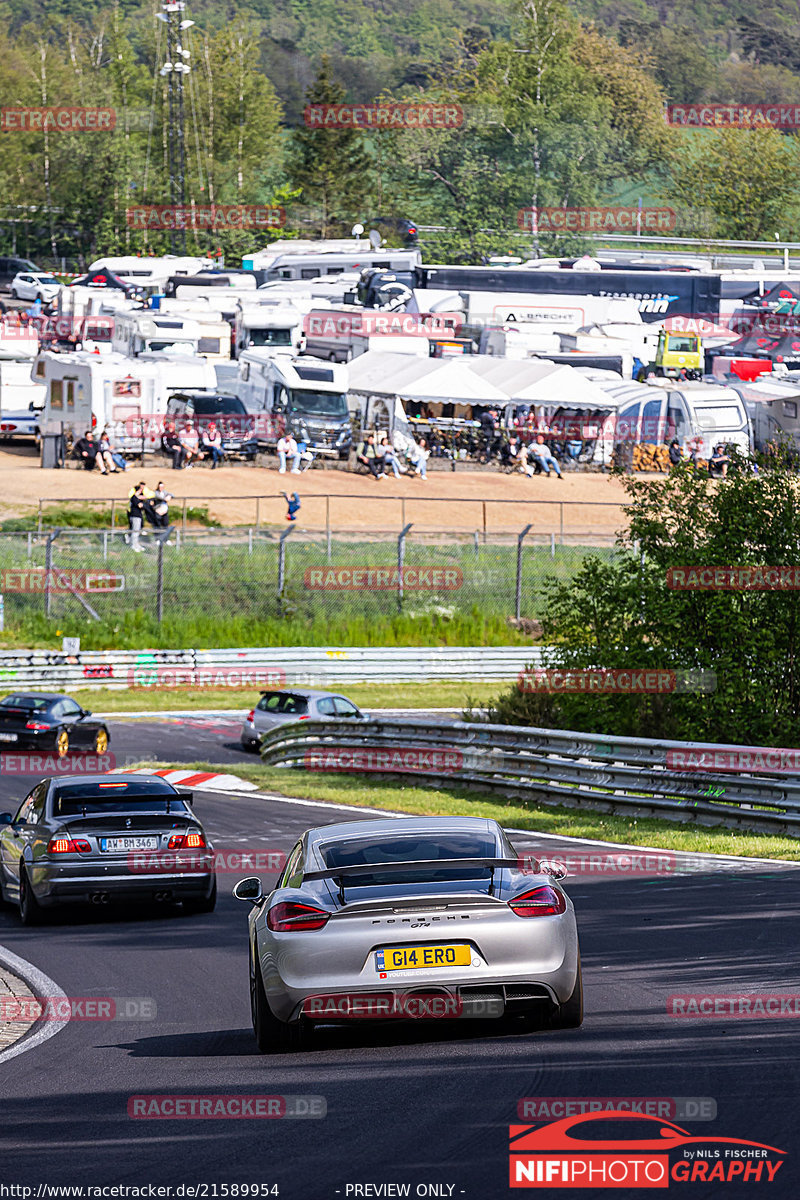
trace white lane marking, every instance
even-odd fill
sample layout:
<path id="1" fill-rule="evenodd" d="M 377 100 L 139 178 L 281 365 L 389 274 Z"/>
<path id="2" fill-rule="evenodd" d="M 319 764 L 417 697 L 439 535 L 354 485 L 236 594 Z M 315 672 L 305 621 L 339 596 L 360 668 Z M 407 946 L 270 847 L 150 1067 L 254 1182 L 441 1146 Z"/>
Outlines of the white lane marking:
<path id="1" fill-rule="evenodd" d="M 66 995 L 56 983 L 36 967 L 3 946 L 0 946 L 0 963 L 24 980 L 37 999 L 68 1003 Z M 68 1023 L 67 1019 L 58 1018 L 39 1022 L 30 1035 L 25 1034 L 22 1039 L 0 1053 L 0 1064 L 34 1048 L 53 1036 Z"/>
<path id="2" fill-rule="evenodd" d="M 800 869 L 800 861 L 773 859 L 764 859 L 747 856 L 736 856 L 717 854 L 710 852 L 694 852 L 605 841 L 594 839 L 544 833 L 534 830 L 524 830 L 504 826 L 506 833 L 524 836 L 530 839 L 540 838 L 544 840 L 561 841 L 597 846 L 612 850 L 630 850 L 640 853 L 673 854 L 682 858 L 705 860 L 742 865 L 757 864 L 788 866 Z M 248 794 L 255 798 L 265 798 L 275 802 L 367 813 L 394 818 L 418 815 L 361 806 L 296 798 L 261 791 Z M 201 786 L 193 790 L 212 792 L 216 789 Z M 220 795 L 231 794 L 220 791 Z"/>

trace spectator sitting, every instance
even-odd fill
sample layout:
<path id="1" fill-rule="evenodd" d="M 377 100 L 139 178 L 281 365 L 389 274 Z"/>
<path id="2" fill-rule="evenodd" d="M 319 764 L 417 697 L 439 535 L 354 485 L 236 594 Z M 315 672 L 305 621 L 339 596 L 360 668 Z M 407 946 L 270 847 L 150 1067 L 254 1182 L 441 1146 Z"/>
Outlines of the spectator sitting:
<path id="1" fill-rule="evenodd" d="M 384 473 L 381 470 L 381 462 L 378 458 L 375 445 L 374 435 L 369 434 L 366 439 L 359 443 L 356 454 L 356 461 L 362 465 L 366 466 L 371 475 L 376 479 L 382 477 Z"/>
<path id="2" fill-rule="evenodd" d="M 730 458 L 725 452 L 725 447 L 721 444 L 717 444 L 714 449 L 708 463 L 709 476 L 726 478 Z"/>
<path id="3" fill-rule="evenodd" d="M 399 477 L 401 473 L 397 457 L 393 447 L 386 436 L 383 436 L 380 444 L 382 451 L 383 463 L 385 467 L 391 467 L 395 478 Z"/>
<path id="4" fill-rule="evenodd" d="M 172 465 L 173 469 L 180 469 L 183 465 L 185 456 L 178 433 L 177 433 L 174 421 L 169 421 L 162 436 L 161 443 L 162 449 L 164 453 L 172 457 Z"/>
<path id="5" fill-rule="evenodd" d="M 560 466 L 557 460 L 552 453 L 546 443 L 543 435 L 539 434 L 534 442 L 529 449 L 529 456 L 533 456 L 539 463 L 548 476 L 552 468 L 559 478 L 563 478 Z"/>
<path id="6" fill-rule="evenodd" d="M 73 455 L 82 461 L 86 470 L 92 470 L 97 462 L 101 474 L 106 474 L 107 470 L 102 457 L 99 457 L 99 446 L 94 440 L 92 430 L 87 430 L 83 436 L 77 440 L 73 448 Z"/>
<path id="7" fill-rule="evenodd" d="M 109 470 L 113 473 L 117 471 L 125 472 L 127 469 L 127 464 L 123 456 L 116 451 L 112 443 L 107 429 L 104 429 L 100 436 L 98 447 L 98 455 L 103 461 Z"/>
<path id="8" fill-rule="evenodd" d="M 202 461 L 204 456 L 200 446 L 200 438 L 191 421 L 187 420 L 183 428 L 179 434 L 179 440 L 184 456 L 186 469 L 190 469 L 194 466 L 194 461 Z"/>
<path id="9" fill-rule="evenodd" d="M 673 438 L 669 446 L 669 460 L 672 467 L 680 465 L 683 460 L 683 453 L 679 442 L 677 438 Z"/>
<path id="10" fill-rule="evenodd" d="M 415 470 L 422 480 L 427 480 L 427 460 L 430 454 L 425 438 L 421 438 L 418 443 L 413 446 L 409 455 L 409 462 L 411 467 Z"/>
<path id="11" fill-rule="evenodd" d="M 222 445 L 222 437 L 220 432 L 216 425 L 215 421 L 211 420 L 204 431 L 202 439 L 202 446 L 204 451 L 212 457 L 212 471 L 220 462 L 224 461 L 224 453 Z"/>
<path id="12" fill-rule="evenodd" d="M 287 458 L 291 458 L 292 462 L 291 473 L 299 474 L 301 457 L 297 442 L 291 433 L 284 433 L 278 441 L 277 446 L 277 450 L 279 461 L 279 473 L 286 473 L 286 468 Z"/>

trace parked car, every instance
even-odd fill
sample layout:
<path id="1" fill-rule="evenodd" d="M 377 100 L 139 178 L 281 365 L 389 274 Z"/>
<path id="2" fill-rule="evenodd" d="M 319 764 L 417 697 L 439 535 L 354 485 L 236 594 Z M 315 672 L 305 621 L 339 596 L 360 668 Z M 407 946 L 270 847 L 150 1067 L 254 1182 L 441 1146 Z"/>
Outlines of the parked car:
<path id="1" fill-rule="evenodd" d="M 191 807 L 191 798 L 158 776 L 104 774 L 47 778 L 37 783 L 25 798 L 15 815 L 0 813 L 0 899 L 17 904 L 23 925 L 40 924 L 48 910 L 64 904 L 94 903 L 104 905 L 114 901 L 182 902 L 185 908 L 203 912 L 213 911 L 216 899 L 216 880 L 212 847 Z"/>
<path id="2" fill-rule="evenodd" d="M 304 689 L 263 691 L 259 703 L 247 714 L 241 732 L 241 744 L 245 750 L 258 749 L 262 734 L 280 725 L 300 720 L 341 718 L 363 720 L 365 716 L 352 701 L 336 693 Z"/>
<path id="3" fill-rule="evenodd" d="M 110 742 L 109 732 L 105 722 L 95 717 L 72 698 L 58 694 L 34 693 L 13 693 L 0 701 L 0 747 L 45 751 L 54 750 L 59 757 L 65 757 L 70 750 L 90 749 L 99 754 L 105 753 Z"/>
<path id="4" fill-rule="evenodd" d="M 44 273 L 34 263 L 27 259 L 15 257 L 0 257 L 0 289 L 8 291 L 18 273 L 30 273 L 39 274 Z"/>
<path id="5" fill-rule="evenodd" d="M 40 300 L 44 303 L 54 300 L 60 292 L 61 285 L 53 274 L 39 272 L 25 271 L 20 271 L 13 278 L 10 289 L 12 298 L 33 301 Z"/>
<path id="6" fill-rule="evenodd" d="M 523 1027 L 575 1028 L 583 1022 L 583 998 L 579 944 L 573 905 L 560 885 L 564 869 L 531 860 L 524 865 L 499 823 L 483 818 L 396 817 L 338 823 L 308 830 L 293 848 L 275 888 L 264 894 L 259 877 L 245 878 L 234 887 L 235 898 L 252 903 L 249 919 L 249 967 L 252 1026 L 262 1054 L 299 1048 L 312 1024 L 369 1017 L 524 1017 Z M 426 995 L 439 1003 L 427 1011 L 418 1004 Z"/>
<path id="7" fill-rule="evenodd" d="M 198 433 L 202 437 L 210 422 L 214 421 L 220 432 L 223 450 L 226 455 L 252 461 L 261 447 L 256 428 L 256 415 L 248 410 L 244 402 L 237 395 L 215 392 L 188 391 L 172 393 L 167 404 L 166 419 L 175 421 L 179 433 L 185 420 L 190 420 Z"/>

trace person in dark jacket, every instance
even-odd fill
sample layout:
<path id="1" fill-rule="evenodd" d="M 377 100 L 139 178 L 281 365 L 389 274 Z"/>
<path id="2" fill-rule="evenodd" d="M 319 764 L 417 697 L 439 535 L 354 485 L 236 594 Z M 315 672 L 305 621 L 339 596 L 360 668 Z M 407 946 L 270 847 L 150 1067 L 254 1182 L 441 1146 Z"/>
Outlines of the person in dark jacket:
<path id="1" fill-rule="evenodd" d="M 73 449 L 73 455 L 82 461 L 85 469 L 91 471 L 98 462 L 102 475 L 107 473 L 102 458 L 98 458 L 99 446 L 94 440 L 92 430 L 87 430 L 83 436 L 75 442 Z"/>
<path id="2" fill-rule="evenodd" d="M 185 454 L 177 433 L 174 421 L 168 421 L 161 440 L 162 449 L 167 456 L 171 456 L 173 469 L 180 469 L 184 462 Z"/>
<path id="3" fill-rule="evenodd" d="M 680 465 L 683 460 L 683 453 L 679 442 L 677 438 L 674 438 L 669 446 L 669 460 L 671 465 L 674 466 Z"/>

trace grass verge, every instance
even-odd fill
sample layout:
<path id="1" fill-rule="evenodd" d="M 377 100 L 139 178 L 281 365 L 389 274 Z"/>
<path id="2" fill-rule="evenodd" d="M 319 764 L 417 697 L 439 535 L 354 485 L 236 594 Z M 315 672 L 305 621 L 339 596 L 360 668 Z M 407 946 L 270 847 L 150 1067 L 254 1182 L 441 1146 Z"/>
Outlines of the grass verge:
<path id="1" fill-rule="evenodd" d="M 104 688 L 73 689 L 75 695 L 83 706 L 95 711 L 118 712 L 229 709 L 248 709 L 258 700 L 258 690 L 251 688 L 189 689 L 138 689 L 116 690 Z M 442 708 L 459 709 L 471 705 L 482 706 L 495 698 L 505 685 L 501 680 L 490 683 L 449 681 L 435 681 L 427 683 L 356 683 L 330 690 L 339 691 L 367 712 L 374 708 Z"/>
<path id="2" fill-rule="evenodd" d="M 800 839 L 699 827 L 687 827 L 654 818 L 641 819 L 559 807 L 543 807 L 518 801 L 506 802 L 494 796 L 453 786 L 441 789 L 410 785 L 400 781 L 365 781 L 356 776 L 315 773 L 270 767 L 257 762 L 232 766 L 231 772 L 258 785 L 261 789 L 283 795 L 358 806 L 368 806 L 417 815 L 465 815 L 495 819 L 505 826 L 566 837 L 577 837 L 661 848 L 678 852 L 708 852 L 742 857 L 777 858 L 800 861 Z M 224 771 L 226 766 L 205 763 L 173 764 L 148 762 L 136 764 L 143 767 Z"/>

